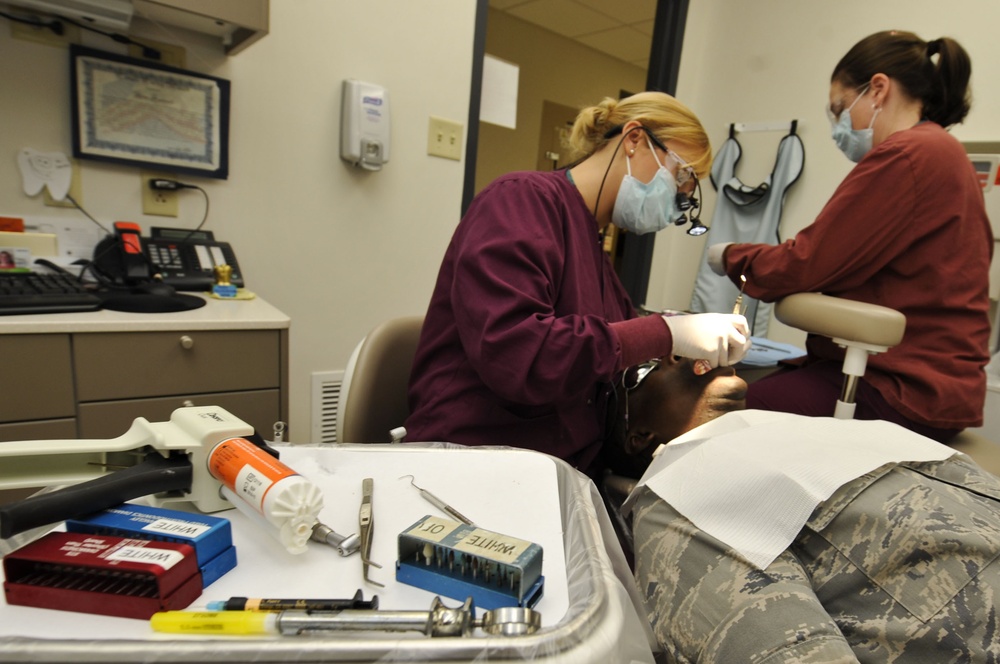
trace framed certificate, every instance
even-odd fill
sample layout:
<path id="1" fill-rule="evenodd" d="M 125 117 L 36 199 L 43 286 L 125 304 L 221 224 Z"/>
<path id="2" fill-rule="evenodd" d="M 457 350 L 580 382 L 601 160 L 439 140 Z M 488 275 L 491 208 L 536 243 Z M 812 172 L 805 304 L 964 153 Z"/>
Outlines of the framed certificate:
<path id="1" fill-rule="evenodd" d="M 71 65 L 72 133 L 74 157 L 134 165 L 223 179 L 228 177 L 228 144 L 230 84 L 227 80 L 71 44 Z"/>

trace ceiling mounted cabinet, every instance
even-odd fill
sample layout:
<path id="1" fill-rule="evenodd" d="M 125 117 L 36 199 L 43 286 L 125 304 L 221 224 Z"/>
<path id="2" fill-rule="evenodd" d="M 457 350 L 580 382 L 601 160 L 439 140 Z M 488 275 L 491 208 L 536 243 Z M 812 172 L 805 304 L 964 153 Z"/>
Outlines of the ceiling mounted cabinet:
<path id="1" fill-rule="evenodd" d="M 235 55 L 267 34 L 269 29 L 269 0 L 132 0 L 135 15 L 144 19 L 219 37 L 227 55 Z"/>

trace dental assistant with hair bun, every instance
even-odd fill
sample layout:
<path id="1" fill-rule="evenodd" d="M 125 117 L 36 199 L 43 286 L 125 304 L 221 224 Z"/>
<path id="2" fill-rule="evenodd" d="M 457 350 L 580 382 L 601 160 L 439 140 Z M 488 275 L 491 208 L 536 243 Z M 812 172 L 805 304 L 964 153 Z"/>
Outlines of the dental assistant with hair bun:
<path id="1" fill-rule="evenodd" d="M 946 128 L 963 121 L 970 109 L 971 59 L 959 43 L 949 37 L 925 41 L 911 32 L 884 31 L 860 40 L 835 66 L 830 83 L 828 111 L 835 143 L 856 164 L 813 223 L 781 245 L 723 244 L 709 246 L 708 264 L 736 283 L 745 274 L 747 294 L 769 302 L 797 292 L 814 292 L 891 307 L 906 315 L 906 332 L 900 345 L 870 358 L 857 392 L 855 418 L 888 420 L 945 443 L 963 429 L 982 425 L 990 329 L 988 288 L 993 239 L 980 185 L 965 150 Z M 780 371 L 750 385 L 747 407 L 817 416 L 831 416 L 841 388 L 843 351 L 827 338 L 808 336 L 806 359 L 801 367 Z"/>
<path id="2" fill-rule="evenodd" d="M 638 317 L 602 246 L 602 233 L 611 223 L 631 233 L 650 233 L 683 221 L 683 209 L 691 207 L 699 179 L 708 175 L 712 155 L 707 135 L 696 115 L 670 95 L 646 91 L 621 100 L 609 99 L 579 112 L 569 140 L 581 159 L 567 169 L 550 172 L 516 172 L 502 176 L 479 193 L 458 225 L 444 257 L 422 329 L 409 384 L 410 415 L 405 424 L 408 441 L 443 441 L 467 445 L 508 445 L 550 453 L 593 475 L 600 471 L 607 405 L 625 369 L 655 357 L 674 355 L 703 361 L 704 367 L 734 364 L 744 356 L 750 344 L 745 318 L 726 314 Z"/>

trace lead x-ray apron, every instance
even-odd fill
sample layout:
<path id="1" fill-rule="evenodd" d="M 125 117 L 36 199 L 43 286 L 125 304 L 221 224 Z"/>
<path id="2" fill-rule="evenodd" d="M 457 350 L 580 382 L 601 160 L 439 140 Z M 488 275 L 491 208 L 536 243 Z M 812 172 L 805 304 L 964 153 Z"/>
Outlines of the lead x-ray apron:
<path id="1" fill-rule="evenodd" d="M 733 130 L 715 158 L 711 173 L 712 185 L 719 191 L 710 232 L 705 247 L 706 254 L 710 245 L 729 242 L 777 244 L 779 225 L 785 194 L 800 176 L 804 162 L 804 147 L 796 132 L 796 123 L 793 121 L 790 133 L 780 141 L 775 168 L 764 182 L 754 187 L 744 184 L 735 174 L 736 167 L 742 155 L 742 150 Z M 738 289 L 729 278 L 713 273 L 704 257 L 697 277 L 691 304 L 691 311 L 728 313 L 732 311 Z M 747 318 L 754 336 L 766 336 L 772 306 L 744 295 Z"/>

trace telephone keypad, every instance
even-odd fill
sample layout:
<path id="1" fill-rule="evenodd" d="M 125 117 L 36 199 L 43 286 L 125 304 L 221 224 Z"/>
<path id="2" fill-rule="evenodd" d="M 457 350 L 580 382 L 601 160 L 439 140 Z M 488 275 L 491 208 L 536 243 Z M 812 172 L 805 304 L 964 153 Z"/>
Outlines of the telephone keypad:
<path id="1" fill-rule="evenodd" d="M 176 246 L 159 245 L 151 242 L 148 247 L 151 260 L 157 265 L 163 268 L 167 268 L 179 270 L 183 268 L 180 253 Z"/>

